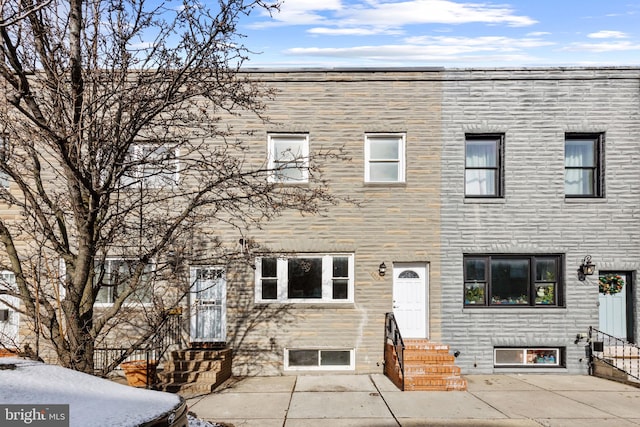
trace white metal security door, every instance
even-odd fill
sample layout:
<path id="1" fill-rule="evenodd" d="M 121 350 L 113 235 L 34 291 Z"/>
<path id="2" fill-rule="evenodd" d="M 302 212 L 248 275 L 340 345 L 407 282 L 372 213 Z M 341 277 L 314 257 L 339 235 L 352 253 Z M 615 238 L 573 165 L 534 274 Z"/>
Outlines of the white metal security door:
<path id="1" fill-rule="evenodd" d="M 613 336 L 624 339 L 628 339 L 627 332 L 627 293 L 628 279 L 626 273 L 612 273 L 621 277 L 624 282 L 623 288 L 620 292 L 613 294 L 607 294 L 599 293 L 599 330 Z"/>
<path id="2" fill-rule="evenodd" d="M 428 268 L 427 264 L 405 263 L 394 264 L 393 271 L 393 311 L 401 333 L 404 338 L 427 338 L 428 324 Z"/>
<path id="3" fill-rule="evenodd" d="M 226 281 L 224 269 L 219 267 L 191 267 L 190 271 L 191 285 L 191 306 L 190 333 L 192 342 L 226 342 Z"/>

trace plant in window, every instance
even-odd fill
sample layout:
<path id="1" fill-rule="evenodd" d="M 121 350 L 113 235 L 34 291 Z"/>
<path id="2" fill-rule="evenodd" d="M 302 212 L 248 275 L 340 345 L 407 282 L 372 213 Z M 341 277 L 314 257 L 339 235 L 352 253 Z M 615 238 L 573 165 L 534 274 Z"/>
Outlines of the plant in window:
<path id="1" fill-rule="evenodd" d="M 624 284 L 624 279 L 620 275 L 612 274 L 607 274 L 599 278 L 599 291 L 601 294 L 610 295 L 616 294 L 622 291 Z"/>
<path id="2" fill-rule="evenodd" d="M 537 288 L 536 295 L 536 301 L 535 299 L 536 304 L 554 304 L 554 285 L 549 285 L 547 286 L 541 286 Z"/>
<path id="3" fill-rule="evenodd" d="M 465 304 L 483 304 L 485 300 L 484 293 L 484 286 L 473 285 L 466 288 L 465 293 Z"/>

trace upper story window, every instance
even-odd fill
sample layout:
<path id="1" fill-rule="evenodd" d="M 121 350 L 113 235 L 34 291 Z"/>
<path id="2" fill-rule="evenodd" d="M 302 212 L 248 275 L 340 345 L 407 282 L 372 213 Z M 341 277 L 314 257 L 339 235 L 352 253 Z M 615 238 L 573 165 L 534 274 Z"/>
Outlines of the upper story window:
<path id="1" fill-rule="evenodd" d="M 502 164 L 504 135 L 498 134 L 467 134 L 465 140 L 465 197 L 503 197 L 503 168 Z"/>
<path id="2" fill-rule="evenodd" d="M 561 255 L 464 255 L 464 307 L 537 307 L 564 306 L 564 292 Z"/>
<path id="3" fill-rule="evenodd" d="M 102 265 L 96 267 L 96 282 L 99 282 L 100 287 L 96 300 L 96 304 L 113 304 L 122 293 L 126 289 L 132 284 L 132 278 L 137 267 L 137 261 L 124 259 L 107 259 Z M 149 272 L 152 268 L 152 265 L 147 265 L 135 291 L 128 297 L 127 301 L 134 304 L 143 304 L 152 302 L 152 287 Z"/>
<path id="4" fill-rule="evenodd" d="M 354 259 L 353 254 L 305 254 L 287 258 L 265 257 L 256 259 L 256 302 L 352 302 L 354 293 Z"/>
<path id="5" fill-rule="evenodd" d="M 365 182 L 382 183 L 405 182 L 405 134 L 366 134 L 365 139 Z"/>
<path id="6" fill-rule="evenodd" d="M 146 188 L 166 188 L 175 185 L 178 181 L 179 162 L 178 161 L 178 149 L 174 147 L 170 147 L 158 144 L 138 144 L 130 146 L 129 154 L 127 159 L 131 166 L 123 177 L 122 184 L 126 186 L 137 186 L 141 185 Z"/>
<path id="7" fill-rule="evenodd" d="M 565 136 L 565 197 L 603 197 L 603 160 L 604 134 L 576 133 L 567 133 Z"/>
<path id="8" fill-rule="evenodd" d="M 268 166 L 273 172 L 269 179 L 273 182 L 292 183 L 304 183 L 308 182 L 309 176 L 309 138 L 308 134 L 270 134 L 268 137 Z"/>

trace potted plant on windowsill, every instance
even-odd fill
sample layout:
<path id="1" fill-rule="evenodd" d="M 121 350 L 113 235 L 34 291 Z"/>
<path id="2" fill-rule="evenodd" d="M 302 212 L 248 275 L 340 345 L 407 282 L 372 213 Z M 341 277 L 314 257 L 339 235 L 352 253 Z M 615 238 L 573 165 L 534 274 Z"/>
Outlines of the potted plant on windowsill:
<path id="1" fill-rule="evenodd" d="M 465 291 L 465 304 L 484 304 L 485 299 L 484 294 L 484 287 L 480 286 L 473 286 L 471 287 L 467 287 Z"/>

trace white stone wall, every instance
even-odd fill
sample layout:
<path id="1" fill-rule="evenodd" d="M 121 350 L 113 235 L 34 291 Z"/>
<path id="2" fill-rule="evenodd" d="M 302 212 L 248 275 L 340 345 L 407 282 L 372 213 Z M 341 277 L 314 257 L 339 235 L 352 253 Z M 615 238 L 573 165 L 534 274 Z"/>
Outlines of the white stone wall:
<path id="1" fill-rule="evenodd" d="M 598 297 L 597 274 L 582 282 L 577 279 L 576 270 L 585 255 L 590 254 L 598 270 L 621 270 L 636 273 L 640 267 L 639 223 L 640 181 L 638 173 L 640 122 L 639 69 L 550 69 L 478 70 L 447 70 L 443 77 L 442 136 L 442 283 L 443 341 L 462 353 L 457 361 L 465 373 L 493 373 L 493 347 L 498 346 L 551 346 L 566 347 L 566 372 L 585 373 L 587 368 L 583 342 L 574 345 L 576 334 L 587 333 L 589 326 L 598 326 Z M 565 307 L 540 309 L 463 309 L 463 257 L 464 253 L 490 254 L 507 253 L 531 254 L 564 253 Z M 568 200 L 564 196 L 564 132 L 605 132 L 605 198 Z M 464 200 L 464 147 L 465 133 L 505 133 L 504 198 L 496 200 Z"/>

